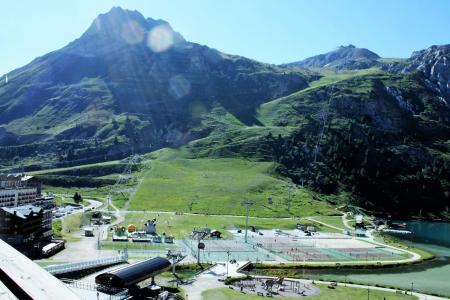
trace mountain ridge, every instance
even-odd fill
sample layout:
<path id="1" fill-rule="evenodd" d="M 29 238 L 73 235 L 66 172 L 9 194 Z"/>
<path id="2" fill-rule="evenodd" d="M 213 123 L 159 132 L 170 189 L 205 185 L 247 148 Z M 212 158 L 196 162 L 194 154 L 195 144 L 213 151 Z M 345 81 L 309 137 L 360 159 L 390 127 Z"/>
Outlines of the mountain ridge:
<path id="1" fill-rule="evenodd" d="M 9 73 L 9 83 L 0 87 L 0 143 L 6 146 L 27 144 L 34 142 L 51 142 L 65 140 L 86 140 L 94 147 L 103 144 L 103 153 L 128 146 L 128 151 L 157 149 L 163 146 L 175 146 L 207 133 L 208 128 L 198 131 L 192 130 L 199 125 L 203 114 L 217 106 L 223 107 L 242 122 L 250 124 L 256 121 L 253 116 L 259 103 L 305 88 L 308 82 L 318 77 L 299 71 L 291 71 L 238 56 L 225 54 L 211 48 L 186 41 L 165 22 L 144 18 L 140 13 L 114 8 L 110 12 L 99 16 L 82 36 L 61 49 L 49 53 L 34 60 L 29 64 Z M 69 154 L 71 147 L 52 152 L 64 152 L 59 159 Z M 92 150 L 85 149 L 79 156 Z"/>
<path id="2" fill-rule="evenodd" d="M 0 83 L 0 160 L 3 166 L 23 165 L 29 170 L 42 168 L 46 163 L 64 166 L 122 158 L 133 153 L 149 152 L 166 147 L 186 149 L 192 159 L 199 157 L 234 157 L 275 162 L 280 176 L 324 194 L 349 193 L 349 202 L 373 209 L 380 205 L 390 211 L 406 207 L 405 211 L 416 213 L 422 207 L 432 211 L 442 211 L 449 205 L 450 173 L 450 111 L 448 89 L 448 46 L 437 46 L 416 52 L 411 58 L 401 61 L 387 62 L 371 51 L 351 45 L 340 47 L 334 55 L 320 55 L 308 61 L 315 67 L 303 68 L 266 64 L 187 41 L 165 21 L 146 18 L 137 12 L 113 8 L 110 12 L 99 16 L 80 37 L 62 48 L 35 59 L 30 63 L 9 73 L 9 83 Z"/>

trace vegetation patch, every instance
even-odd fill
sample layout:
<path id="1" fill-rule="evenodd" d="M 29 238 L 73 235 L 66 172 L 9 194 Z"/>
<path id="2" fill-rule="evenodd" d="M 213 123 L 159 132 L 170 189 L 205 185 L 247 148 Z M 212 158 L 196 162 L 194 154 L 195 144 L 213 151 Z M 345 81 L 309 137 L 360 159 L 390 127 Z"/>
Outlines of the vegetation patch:
<path id="1" fill-rule="evenodd" d="M 306 216 L 320 214 L 334 214 L 333 206 L 326 201 L 319 201 L 314 194 L 305 189 L 301 189 L 278 177 L 274 171 L 275 165 L 269 162 L 260 162 L 234 158 L 223 158 L 219 159 L 209 158 L 190 159 L 177 156 L 170 156 L 166 154 L 159 154 L 150 162 L 150 166 L 130 203 L 129 210 L 136 210 L 177 211 L 182 212 L 212 214 L 245 215 L 245 209 L 241 204 L 243 200 L 248 199 L 254 201 L 255 205 L 250 208 L 250 216 L 267 217 L 281 217 Z"/>

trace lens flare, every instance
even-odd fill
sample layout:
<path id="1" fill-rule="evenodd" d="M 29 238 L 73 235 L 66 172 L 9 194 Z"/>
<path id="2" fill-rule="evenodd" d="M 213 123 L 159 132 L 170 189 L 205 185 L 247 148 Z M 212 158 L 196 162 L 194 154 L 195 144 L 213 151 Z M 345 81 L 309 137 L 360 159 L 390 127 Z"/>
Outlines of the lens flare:
<path id="1" fill-rule="evenodd" d="M 122 37 L 125 42 L 129 44 L 136 44 L 142 42 L 144 38 L 145 33 L 145 29 L 139 24 L 135 21 L 130 21 L 122 25 L 121 34 Z"/>
<path id="2" fill-rule="evenodd" d="M 154 52 L 162 52 L 167 50 L 173 45 L 174 39 L 173 32 L 169 26 L 165 25 L 161 25 L 154 27 L 149 33 L 147 39 L 147 46 Z"/>
<path id="3" fill-rule="evenodd" d="M 169 86 L 169 91 L 172 96 L 178 99 L 179 98 L 183 97 L 190 93 L 190 87 L 191 87 L 190 83 L 184 76 L 180 75 L 176 75 L 170 79 Z"/>

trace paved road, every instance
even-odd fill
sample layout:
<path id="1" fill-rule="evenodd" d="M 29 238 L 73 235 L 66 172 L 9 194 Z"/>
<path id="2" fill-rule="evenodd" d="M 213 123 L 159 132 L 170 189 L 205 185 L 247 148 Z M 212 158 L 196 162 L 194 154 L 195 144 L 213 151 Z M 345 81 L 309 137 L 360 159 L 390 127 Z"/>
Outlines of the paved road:
<path id="1" fill-rule="evenodd" d="M 224 287 L 224 283 L 218 280 L 223 279 L 227 276 L 227 271 L 226 264 L 220 264 L 219 264 L 195 277 L 193 282 L 183 285 L 181 285 L 185 292 L 188 297 L 185 299 L 194 300 L 202 300 L 201 294 L 205 291 L 211 289 L 217 288 Z M 228 264 L 228 274 L 233 277 L 242 275 L 237 272 L 237 264 Z"/>
<path id="2" fill-rule="evenodd" d="M 342 221 L 345 227 L 348 229 L 353 231 L 354 229 L 350 224 L 349 226 L 349 222 L 347 218 L 346 219 L 347 215 L 346 213 L 343 213 L 342 217 Z"/>

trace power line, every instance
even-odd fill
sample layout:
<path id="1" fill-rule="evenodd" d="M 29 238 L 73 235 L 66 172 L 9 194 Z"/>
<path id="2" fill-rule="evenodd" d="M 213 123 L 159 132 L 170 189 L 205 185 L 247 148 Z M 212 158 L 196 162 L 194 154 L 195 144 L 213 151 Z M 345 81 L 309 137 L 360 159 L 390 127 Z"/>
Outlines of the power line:
<path id="1" fill-rule="evenodd" d="M 317 157 L 322 139 L 325 133 L 325 129 L 328 121 L 328 116 L 332 114 L 329 109 L 330 103 L 334 96 L 334 85 L 332 85 L 331 90 L 331 95 L 328 99 L 327 105 L 323 108 L 317 113 L 313 115 L 312 116 L 313 119 L 322 123 L 322 127 L 318 137 L 317 142 L 314 148 L 314 165 L 317 161 Z"/>

